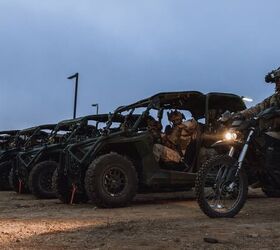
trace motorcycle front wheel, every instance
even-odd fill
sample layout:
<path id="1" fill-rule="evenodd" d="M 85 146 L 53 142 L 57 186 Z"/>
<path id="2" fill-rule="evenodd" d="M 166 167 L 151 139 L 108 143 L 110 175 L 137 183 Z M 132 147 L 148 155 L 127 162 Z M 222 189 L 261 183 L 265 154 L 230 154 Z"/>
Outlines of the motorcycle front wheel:
<path id="1" fill-rule="evenodd" d="M 243 207 L 246 201 L 248 192 L 248 180 L 245 172 L 242 168 L 237 172 L 236 160 L 228 155 L 220 155 L 211 158 L 199 169 L 196 180 L 195 188 L 197 200 L 200 208 L 206 215 L 212 218 L 231 218 L 238 214 Z"/>

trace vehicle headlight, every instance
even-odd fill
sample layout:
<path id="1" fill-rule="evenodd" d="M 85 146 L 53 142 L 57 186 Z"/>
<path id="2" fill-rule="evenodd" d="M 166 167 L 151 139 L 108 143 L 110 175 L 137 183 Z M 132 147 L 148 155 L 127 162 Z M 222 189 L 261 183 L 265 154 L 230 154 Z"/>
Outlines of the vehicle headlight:
<path id="1" fill-rule="evenodd" d="M 237 138 L 237 134 L 235 132 L 229 131 L 230 132 L 226 132 L 224 136 L 224 139 L 227 140 L 236 140 Z"/>

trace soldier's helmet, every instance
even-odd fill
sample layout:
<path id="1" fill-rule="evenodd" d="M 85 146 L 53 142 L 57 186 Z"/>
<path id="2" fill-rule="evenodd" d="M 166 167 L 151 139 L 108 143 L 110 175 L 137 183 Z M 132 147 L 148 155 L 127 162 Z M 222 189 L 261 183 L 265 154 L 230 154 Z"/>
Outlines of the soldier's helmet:
<path id="1" fill-rule="evenodd" d="M 280 66 L 278 69 L 274 70 L 273 70 L 266 75 L 265 78 L 265 82 L 270 83 L 279 83 L 280 77 Z"/>
<path id="2" fill-rule="evenodd" d="M 183 119 L 185 119 L 185 118 L 184 114 L 176 110 L 173 111 L 172 110 L 169 114 L 169 112 L 167 113 L 168 119 L 171 122 L 176 125 L 182 123 Z"/>

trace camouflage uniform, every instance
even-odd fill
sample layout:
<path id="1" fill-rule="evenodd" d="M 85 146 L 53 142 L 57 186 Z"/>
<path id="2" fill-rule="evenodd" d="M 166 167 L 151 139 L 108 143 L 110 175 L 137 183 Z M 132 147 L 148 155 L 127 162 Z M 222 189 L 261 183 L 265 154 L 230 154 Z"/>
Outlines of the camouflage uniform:
<path id="1" fill-rule="evenodd" d="M 194 119 L 183 122 L 179 123 L 181 124 L 174 125 L 171 129 L 168 134 L 163 134 L 162 137 L 161 144 L 155 144 L 153 149 L 156 160 L 159 161 L 160 159 L 167 162 L 174 162 L 179 163 L 185 155 L 188 146 L 192 140 L 196 138 L 198 129 L 198 123 Z"/>
<path id="2" fill-rule="evenodd" d="M 267 98 L 262 102 L 253 107 L 250 108 L 240 112 L 246 119 L 251 118 L 255 116 L 266 109 L 271 107 L 276 106 L 280 107 L 280 92 L 277 91 L 276 93 L 271 96 Z M 280 117 L 277 117 L 265 122 L 266 123 L 261 123 L 261 127 L 269 131 L 267 134 L 277 139 L 278 137 L 280 140 Z"/>
<path id="3" fill-rule="evenodd" d="M 267 121 L 261 121 L 260 125 L 261 129 L 265 129 L 266 131 L 265 141 L 266 145 L 265 160 L 265 170 L 264 175 L 260 176 L 260 178 L 263 183 L 263 188 L 266 192 L 270 191 L 274 192 L 276 191 L 280 193 L 280 167 L 279 163 L 280 159 L 280 117 L 276 117 L 271 119 Z M 280 107 L 280 83 L 279 79 L 272 80 L 267 78 L 267 77 L 273 73 L 270 73 L 266 76 L 266 82 L 276 83 L 276 90 L 274 94 L 255 106 L 241 112 L 241 114 L 246 118 L 251 118 L 255 116 L 259 113 L 273 106 Z"/>

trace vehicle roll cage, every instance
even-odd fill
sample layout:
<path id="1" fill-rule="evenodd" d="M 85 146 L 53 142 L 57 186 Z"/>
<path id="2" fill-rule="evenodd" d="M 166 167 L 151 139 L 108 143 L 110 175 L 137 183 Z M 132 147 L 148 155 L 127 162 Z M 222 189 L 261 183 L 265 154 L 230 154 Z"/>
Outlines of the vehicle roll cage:
<path id="1" fill-rule="evenodd" d="M 27 140 L 24 141 L 23 147 L 26 147 L 32 139 L 36 137 L 41 138 L 48 138 L 49 135 L 50 134 L 42 130 L 49 130 L 53 131 L 56 125 L 57 124 L 45 124 L 47 125 L 42 125 L 35 127 L 28 128 L 23 130 L 19 131 L 18 135 L 17 135 L 15 143 L 16 143 L 16 146 L 20 146 L 18 144 L 20 136 L 27 136 Z"/>
<path id="2" fill-rule="evenodd" d="M 160 93 L 132 104 L 118 107 L 113 113 L 108 115 L 108 121 L 105 129 L 104 130 L 109 132 L 106 133 L 97 138 L 70 145 L 66 148 L 69 153 L 78 163 L 82 164 L 86 161 L 87 157 L 96 153 L 101 146 L 103 141 L 116 136 L 124 135 L 128 133 L 137 131 L 142 120 L 149 115 L 150 110 L 154 109 L 158 110 L 158 118 L 162 119 L 162 113 L 164 109 L 178 109 L 190 111 L 193 117 L 197 120 L 201 118 L 205 118 L 205 123 L 207 126 L 210 122 L 210 118 L 208 114 L 209 110 L 216 108 L 223 107 L 223 102 L 227 99 L 232 99 L 232 103 L 229 108 L 231 112 L 238 111 L 245 109 L 246 107 L 240 96 L 227 93 L 219 93 L 213 92 L 206 94 L 195 91 L 186 91 L 184 92 L 174 92 Z M 147 108 L 138 117 L 132 127 L 125 130 L 110 133 L 110 128 L 113 122 L 112 122 L 114 118 L 124 112 L 128 112 L 130 113 L 124 117 L 128 117 L 132 115 L 136 108 Z M 80 160 L 76 155 L 73 149 L 79 146 L 84 146 L 89 147 L 87 151 Z"/>
<path id="3" fill-rule="evenodd" d="M 11 140 L 16 136 L 19 131 L 20 130 L 11 130 L 7 131 L 0 131 L 0 142 L 1 146 L 3 144 L 9 143 L 8 142 Z"/>

